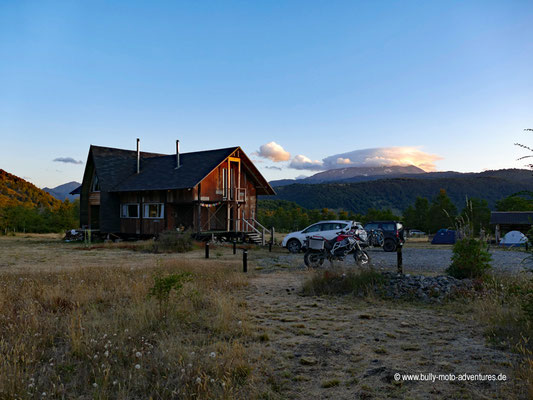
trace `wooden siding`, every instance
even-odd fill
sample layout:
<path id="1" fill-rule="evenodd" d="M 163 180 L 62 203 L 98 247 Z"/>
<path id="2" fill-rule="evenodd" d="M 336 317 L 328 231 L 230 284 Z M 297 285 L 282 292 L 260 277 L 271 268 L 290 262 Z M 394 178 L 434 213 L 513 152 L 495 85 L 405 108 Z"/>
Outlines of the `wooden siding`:
<path id="1" fill-rule="evenodd" d="M 172 203 L 192 203 L 195 199 L 195 195 L 196 191 L 192 189 L 185 189 L 181 190 L 168 190 L 167 193 L 167 202 Z"/>
<path id="2" fill-rule="evenodd" d="M 117 193 L 89 191 L 94 169 L 93 157 L 89 157 L 82 185 L 81 198 L 80 222 L 84 225 L 89 224 L 91 207 L 98 207 L 100 231 L 108 233 L 121 233 L 133 235 L 156 235 L 165 230 L 173 230 L 180 228 L 199 230 L 238 231 L 247 230 L 241 219 L 250 220 L 257 217 L 257 195 L 256 180 L 241 163 L 238 153 L 234 153 L 207 175 L 196 188 L 176 190 L 125 192 Z M 164 203 L 164 217 L 156 219 L 143 217 L 143 206 L 148 203 Z M 121 205 L 129 203 L 139 204 L 139 218 L 121 218 Z M 227 196 L 224 196 L 223 169 L 227 171 Z M 93 214 L 97 211 L 93 208 Z"/>
<path id="3" fill-rule="evenodd" d="M 100 192 L 90 192 L 89 197 L 89 204 L 94 205 L 100 205 Z"/>
<path id="4" fill-rule="evenodd" d="M 118 193 L 113 193 L 101 191 L 100 194 L 100 198 L 101 202 L 100 206 L 100 231 L 107 233 L 116 233 L 120 232 L 120 199 Z"/>
<path id="5" fill-rule="evenodd" d="M 167 229 L 165 216 L 162 218 L 144 218 L 144 205 L 153 203 L 164 204 L 165 206 L 165 214 L 167 213 L 166 206 L 166 191 L 148 191 L 144 192 L 125 192 L 119 194 L 120 201 L 120 205 L 132 203 L 139 204 L 139 214 L 138 218 L 125 218 L 121 217 L 121 213 L 120 206 L 117 210 L 117 214 L 120 218 L 120 232 L 122 233 L 136 235 L 155 235 Z"/>
<path id="6" fill-rule="evenodd" d="M 89 216 L 90 212 L 89 203 L 89 196 L 91 180 L 94 173 L 94 163 L 90 154 L 88 158 L 81 187 L 80 196 L 80 227 L 84 228 L 89 226 Z"/>

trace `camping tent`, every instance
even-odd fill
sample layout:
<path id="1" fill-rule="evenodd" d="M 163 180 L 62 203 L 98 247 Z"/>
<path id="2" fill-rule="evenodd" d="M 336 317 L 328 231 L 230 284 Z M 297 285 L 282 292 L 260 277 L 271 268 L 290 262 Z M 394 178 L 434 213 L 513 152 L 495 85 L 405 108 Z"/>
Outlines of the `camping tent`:
<path id="1" fill-rule="evenodd" d="M 454 244 L 456 239 L 455 231 L 453 230 L 444 229 L 440 229 L 435 235 L 432 240 L 431 244 Z"/>
<path id="2" fill-rule="evenodd" d="M 518 231 L 509 231 L 500 241 L 500 245 L 507 246 L 523 246 L 528 240 L 526 236 L 522 233 Z"/>

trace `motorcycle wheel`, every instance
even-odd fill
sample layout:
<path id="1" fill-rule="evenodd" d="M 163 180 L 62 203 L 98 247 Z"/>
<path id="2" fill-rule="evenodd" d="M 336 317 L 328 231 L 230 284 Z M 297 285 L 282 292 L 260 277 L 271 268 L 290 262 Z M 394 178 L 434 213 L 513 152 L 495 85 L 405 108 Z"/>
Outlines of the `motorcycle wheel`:
<path id="1" fill-rule="evenodd" d="M 321 254 L 314 252 L 306 252 L 304 255 L 304 259 L 305 265 L 309 268 L 315 268 L 319 267 L 323 264 L 324 260 L 325 259 L 319 255 Z"/>
<path id="2" fill-rule="evenodd" d="M 356 264 L 360 267 L 366 266 L 371 263 L 370 262 L 370 257 L 368 253 L 366 251 L 362 250 L 362 251 L 354 253 L 354 257 Z"/>

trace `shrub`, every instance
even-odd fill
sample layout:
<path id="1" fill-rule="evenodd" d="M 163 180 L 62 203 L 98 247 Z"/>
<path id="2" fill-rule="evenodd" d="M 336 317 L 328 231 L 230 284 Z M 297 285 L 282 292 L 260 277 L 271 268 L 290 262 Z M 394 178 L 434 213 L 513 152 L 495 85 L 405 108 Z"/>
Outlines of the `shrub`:
<path id="1" fill-rule="evenodd" d="M 181 253 L 191 251 L 193 247 L 193 241 L 191 233 L 187 231 L 183 232 L 171 231 L 165 231 L 160 234 L 158 239 L 153 243 L 152 249 L 154 253 L 163 252 L 167 253 L 170 252 L 176 252 Z"/>
<path id="2" fill-rule="evenodd" d="M 448 268 L 446 271 L 449 275 L 459 279 L 470 278 L 480 278 L 484 276 L 487 270 L 491 268 L 490 262 L 491 260 L 491 256 L 487 251 L 485 245 L 481 242 L 473 238 L 467 237 L 456 242 L 453 248 L 452 264 Z"/>
<path id="3" fill-rule="evenodd" d="M 184 283 L 190 280 L 192 276 L 189 272 L 183 272 L 178 274 L 173 274 L 165 276 L 154 276 L 154 285 L 149 291 L 149 297 L 155 297 L 158 302 L 159 308 L 159 313 L 162 317 L 168 303 L 171 291 L 179 292 L 182 287 Z"/>
<path id="4" fill-rule="evenodd" d="M 303 290 L 304 295 L 343 295 L 347 294 L 362 295 L 367 295 L 374 292 L 376 288 L 381 287 L 385 281 L 383 275 L 373 269 L 365 269 L 358 272 L 351 271 L 347 272 L 336 272 L 326 271 L 314 275 L 311 279 L 304 283 Z"/>

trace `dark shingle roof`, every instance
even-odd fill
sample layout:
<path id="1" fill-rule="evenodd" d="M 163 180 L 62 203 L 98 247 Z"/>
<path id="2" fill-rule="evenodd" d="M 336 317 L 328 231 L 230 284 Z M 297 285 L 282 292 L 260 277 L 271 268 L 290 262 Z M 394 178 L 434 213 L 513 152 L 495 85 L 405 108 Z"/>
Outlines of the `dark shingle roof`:
<path id="1" fill-rule="evenodd" d="M 96 146 L 90 146 L 100 186 L 103 191 L 117 192 L 124 191 L 163 190 L 191 188 L 197 184 L 226 158 L 239 148 L 233 147 L 221 149 L 180 154 L 180 168 L 176 169 L 176 156 L 141 152 L 141 162 L 140 173 L 136 174 L 136 151 L 118 149 Z"/>
<path id="2" fill-rule="evenodd" d="M 207 175 L 239 147 L 233 147 L 229 148 L 180 154 L 180 167 L 176 170 L 176 155 L 171 155 L 161 156 L 150 158 L 144 161 L 141 166 L 141 172 L 138 174 L 134 173 L 117 186 L 111 191 L 130 191 L 153 190 L 182 189 L 194 187 Z"/>
<path id="3" fill-rule="evenodd" d="M 533 212 L 491 212 L 491 217 L 490 224 L 511 225 L 533 225 Z"/>
<path id="4" fill-rule="evenodd" d="M 130 176 L 136 172 L 136 160 L 137 158 L 136 151 L 125 150 L 113 148 L 96 146 L 91 146 L 90 150 L 92 154 L 100 186 L 103 191 L 111 191 Z M 141 152 L 141 168 L 149 158 L 162 156 L 161 154 Z"/>

